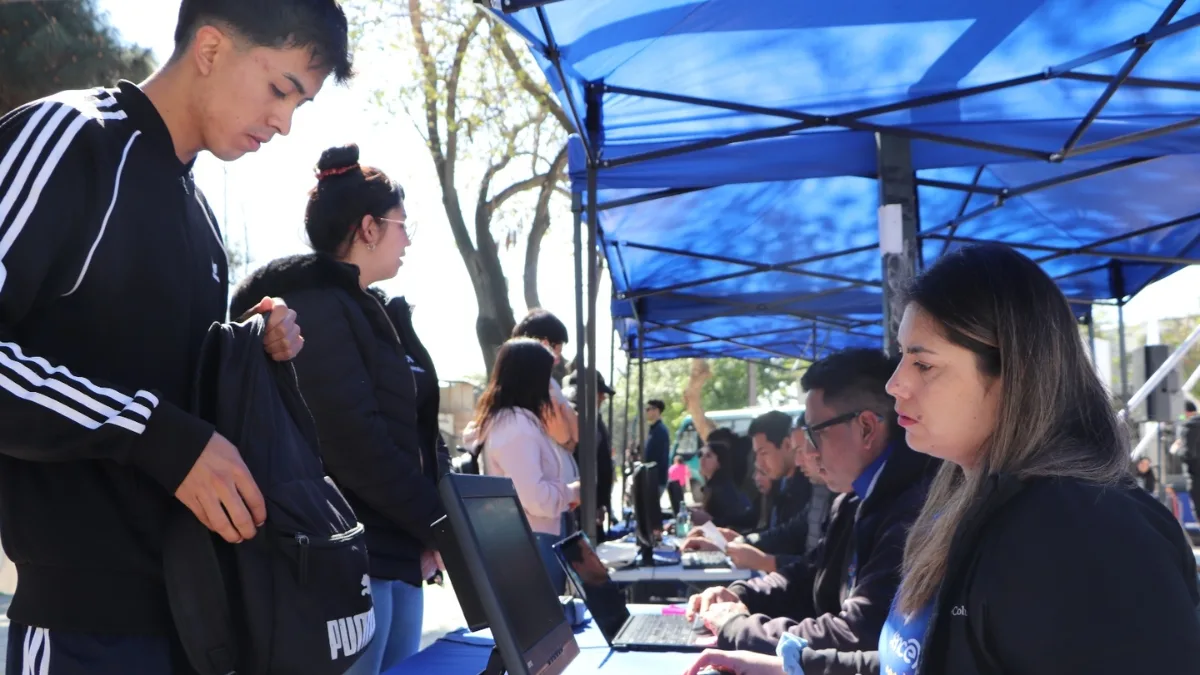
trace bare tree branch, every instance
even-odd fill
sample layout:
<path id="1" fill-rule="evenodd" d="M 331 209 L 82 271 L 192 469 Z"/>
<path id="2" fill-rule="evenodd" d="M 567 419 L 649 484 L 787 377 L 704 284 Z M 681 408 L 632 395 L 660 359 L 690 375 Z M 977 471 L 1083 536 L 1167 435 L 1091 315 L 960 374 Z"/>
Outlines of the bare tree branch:
<path id="1" fill-rule="evenodd" d="M 541 306 L 537 285 L 537 272 L 542 241 L 550 226 L 550 202 L 567 164 L 567 147 L 564 143 L 541 184 L 534 214 L 534 218 L 528 235 L 524 268 L 524 293 L 527 309 L 533 309 Z"/>
<path id="2" fill-rule="evenodd" d="M 446 160 L 441 142 L 438 126 L 437 93 L 438 80 L 435 62 L 424 34 L 423 17 L 419 0 L 408 0 L 410 22 L 413 30 L 413 37 L 421 64 L 423 79 L 423 93 L 428 143 L 440 176 L 444 182 L 445 177 L 440 175 L 445 165 Z"/>
<path id="3" fill-rule="evenodd" d="M 453 59 L 446 85 L 447 89 L 447 96 L 446 113 L 448 134 L 446 156 L 449 163 L 452 178 L 457 157 L 458 135 L 457 100 L 461 70 L 470 40 L 475 33 L 484 15 L 478 11 L 471 19 L 457 41 Z"/>
<path id="4" fill-rule="evenodd" d="M 573 125 L 569 117 L 547 89 L 535 82 L 521 63 L 519 58 L 508 42 L 504 33 L 505 29 L 497 22 L 491 22 L 491 35 L 494 42 L 498 47 L 504 59 L 512 70 L 520 86 L 555 117 L 566 131 L 573 129 Z"/>

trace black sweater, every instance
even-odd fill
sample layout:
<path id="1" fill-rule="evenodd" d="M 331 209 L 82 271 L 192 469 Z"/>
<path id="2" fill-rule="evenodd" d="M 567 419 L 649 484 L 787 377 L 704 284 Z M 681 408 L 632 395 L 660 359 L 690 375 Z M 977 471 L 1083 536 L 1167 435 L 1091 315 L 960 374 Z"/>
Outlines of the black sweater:
<path id="1" fill-rule="evenodd" d="M 279 259 L 258 270 L 238 288 L 231 305 L 231 314 L 239 314 L 266 296 L 283 298 L 304 320 L 305 348 L 294 361 L 301 390 L 317 424 L 323 458 L 331 477 L 338 483 L 365 528 L 372 576 L 421 584 L 419 557 L 422 551 L 435 548 L 431 524 L 443 514 L 435 483 L 444 460 L 439 459 L 435 412 L 423 419 L 417 403 L 416 387 L 405 344 L 379 296 L 360 289 L 358 268 L 318 254 Z M 415 333 L 406 325 L 409 341 L 415 344 Z"/>
<path id="2" fill-rule="evenodd" d="M 915 452 L 898 442 L 882 469 L 875 487 L 863 501 L 853 494 L 840 495 L 835 503 L 827 532 L 820 544 L 797 563 L 762 578 L 733 584 L 730 588 L 753 613 L 729 620 L 718 637 L 718 646 L 727 649 L 743 649 L 773 654 L 784 631 L 804 638 L 817 649 L 863 650 L 874 649 L 899 584 L 904 545 L 909 531 L 925 501 L 930 483 L 941 462 Z M 857 551 L 857 567 L 851 579 L 850 566 Z M 821 670 L 805 671 L 820 674 Z"/>
<path id="3" fill-rule="evenodd" d="M 1024 675 L 1099 674 L 1127 675 L 1200 673 L 1200 602 L 1193 555 L 1181 527 L 1166 508 L 1136 486 L 1106 488 L 1072 479 L 1036 479 L 1024 482 L 1010 476 L 992 476 L 981 499 L 961 524 L 950 552 L 948 574 L 937 602 L 921 652 L 920 675 L 995 675 L 1018 672 Z M 876 652 L 805 651 L 802 668 L 811 675 L 876 675 L 880 671 Z"/>
<path id="4" fill-rule="evenodd" d="M 135 85 L 122 82 L 119 90 L 68 92 L 24 106 L 0 118 L 0 532 L 6 552 L 17 566 L 20 582 L 8 615 L 15 621 L 56 630 L 92 633 L 149 634 L 171 631 L 161 571 L 161 531 L 170 514 L 183 507 L 172 496 L 211 437 L 213 427 L 187 413 L 200 346 L 211 323 L 224 320 L 228 265 L 214 217 L 192 179 L 190 167 L 178 161 L 169 131 L 153 105 Z"/>

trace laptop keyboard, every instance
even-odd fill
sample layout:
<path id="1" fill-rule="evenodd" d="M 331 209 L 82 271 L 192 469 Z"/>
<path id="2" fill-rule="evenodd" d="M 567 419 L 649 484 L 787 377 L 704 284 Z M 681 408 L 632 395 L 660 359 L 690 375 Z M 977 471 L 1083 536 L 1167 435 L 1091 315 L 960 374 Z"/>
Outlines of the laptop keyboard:
<path id="1" fill-rule="evenodd" d="M 686 569 L 695 569 L 722 568 L 729 567 L 729 560 L 725 553 L 720 551 L 699 551 L 697 552 L 687 552 L 682 555 L 682 566 Z"/>
<path id="2" fill-rule="evenodd" d="M 636 645 L 686 645 L 692 642 L 693 633 L 691 624 L 681 615 L 633 615 L 622 630 L 618 640 L 622 643 Z"/>

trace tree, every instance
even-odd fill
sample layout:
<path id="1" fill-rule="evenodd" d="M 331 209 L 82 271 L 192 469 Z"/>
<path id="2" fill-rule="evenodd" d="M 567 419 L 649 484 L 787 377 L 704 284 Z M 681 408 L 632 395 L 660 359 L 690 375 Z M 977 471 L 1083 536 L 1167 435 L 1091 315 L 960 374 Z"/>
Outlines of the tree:
<path id="1" fill-rule="evenodd" d="M 713 375 L 703 390 L 702 398 L 705 411 L 738 409 L 747 407 L 749 386 L 749 365 L 757 367 L 757 384 L 759 395 L 759 405 L 767 406 L 796 401 L 799 397 L 799 379 L 804 371 L 804 361 L 779 359 L 759 364 L 752 364 L 736 359 L 716 359 L 708 362 Z M 644 400 L 660 399 L 665 403 L 664 422 L 673 433 L 677 431 L 685 413 L 682 396 L 689 379 L 691 364 L 689 359 L 646 363 Z M 630 444 L 636 444 L 637 434 L 636 425 L 639 418 L 637 394 L 638 376 L 636 362 L 630 374 L 630 396 L 623 406 L 618 400 L 614 428 L 623 423 L 628 424 Z M 626 389 L 626 374 L 619 374 L 614 388 L 622 398 Z M 614 436 L 614 443 L 619 443 L 620 436 Z"/>
<path id="2" fill-rule="evenodd" d="M 115 31 L 97 7 L 95 0 L 54 1 L 28 0 L 20 2 L 0 2 L 0 114 L 25 103 L 63 90 L 112 85 L 120 78 L 142 80 L 156 67 L 150 50 L 121 43 Z"/>
<path id="3" fill-rule="evenodd" d="M 387 40 L 393 57 L 406 58 L 413 73 L 411 83 L 377 93 L 377 101 L 399 113 L 409 112 L 427 145 L 439 182 L 443 206 L 457 247 L 473 285 L 478 308 L 476 333 L 489 374 L 498 347 L 510 336 L 516 321 L 509 299 L 509 287 L 500 261 L 501 247 L 516 248 L 521 234 L 525 234 L 524 299 L 529 309 L 538 306 L 537 269 L 541 243 L 550 226 L 555 197 L 562 194 L 567 159 L 565 139 L 568 118 L 542 80 L 534 80 L 528 55 L 510 45 L 508 31 L 490 21 L 469 2 L 359 0 L 352 15 L 359 44 Z M 462 181 L 473 168 L 478 175 L 473 187 L 475 202 L 472 217 L 468 219 L 460 191 Z M 397 35 L 396 25 L 406 26 Z"/>

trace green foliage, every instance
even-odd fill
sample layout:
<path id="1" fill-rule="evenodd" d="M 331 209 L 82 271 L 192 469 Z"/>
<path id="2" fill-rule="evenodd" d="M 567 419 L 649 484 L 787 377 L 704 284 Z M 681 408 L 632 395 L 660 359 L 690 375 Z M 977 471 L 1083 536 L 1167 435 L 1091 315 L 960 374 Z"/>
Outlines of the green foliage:
<path id="1" fill-rule="evenodd" d="M 674 360 L 648 363 L 645 367 L 645 400 L 660 399 L 667 405 L 663 420 L 674 435 L 687 412 L 681 399 L 690 377 L 691 360 Z M 716 359 L 708 362 L 713 375 L 703 389 L 702 397 L 704 409 L 709 412 L 749 407 L 749 363 L 735 359 Z M 758 405 L 765 406 L 796 402 L 799 397 L 799 378 L 803 374 L 805 362 L 779 359 L 765 364 L 754 364 L 757 374 Z M 637 402 L 638 375 L 635 362 L 631 375 L 628 400 L 622 405 L 626 389 L 626 377 L 620 373 L 613 388 L 618 392 L 614 429 L 620 429 L 623 423 L 628 425 L 630 444 L 636 444 Z M 620 443 L 619 435 L 614 437 L 614 443 Z"/>
<path id="2" fill-rule="evenodd" d="M 150 50 L 121 43 L 106 17 L 98 10 L 96 0 L 47 1 L 43 0 L 29 0 L 20 2 L 0 2 L 0 113 L 62 90 L 114 85 L 118 79 L 142 80 L 156 67 Z"/>

